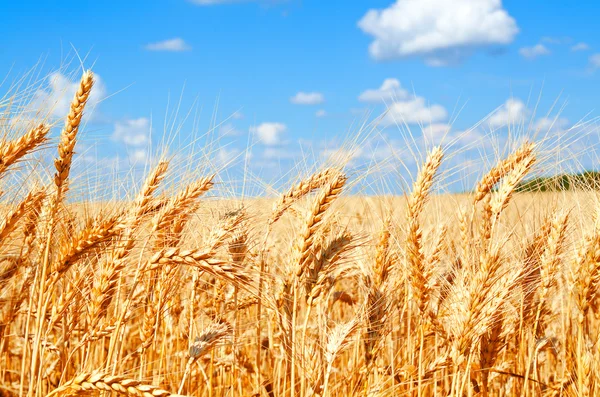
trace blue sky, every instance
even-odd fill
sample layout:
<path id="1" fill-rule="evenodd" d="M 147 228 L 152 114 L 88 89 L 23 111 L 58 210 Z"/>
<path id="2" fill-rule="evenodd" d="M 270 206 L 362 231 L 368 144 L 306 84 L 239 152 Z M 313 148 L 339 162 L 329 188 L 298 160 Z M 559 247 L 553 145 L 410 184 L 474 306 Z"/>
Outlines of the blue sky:
<path id="1" fill-rule="evenodd" d="M 34 67 L 44 77 L 37 96 L 55 102 L 70 92 L 79 72 L 78 55 L 100 78 L 93 116 L 88 119 L 84 144 L 96 157 L 142 163 L 149 159 L 144 153 L 164 135 L 165 114 L 181 107 L 175 123 L 181 123 L 181 141 L 205 132 L 215 123 L 222 125 L 212 133 L 220 143 L 212 153 L 216 161 L 229 162 L 251 147 L 250 164 L 270 176 L 284 173 L 303 149 L 317 158 L 332 151 L 364 122 L 390 109 L 373 134 L 386 141 L 388 153 L 408 141 L 468 145 L 470 140 L 507 136 L 507 126 L 531 123 L 541 129 L 566 131 L 583 118 L 592 121 L 599 103 L 600 36 L 595 27 L 600 3 L 542 0 L 426 0 L 316 1 L 188 0 L 148 1 L 132 0 L 123 2 L 39 1 L 3 2 L 0 14 L 0 74 L 14 81 Z M 381 146 L 370 142 L 360 149 L 356 157 L 371 158 Z M 554 123 L 543 118 L 559 97 L 558 108 L 565 106 Z M 498 112 L 469 133 L 464 133 L 496 108 Z M 53 107 L 57 117 L 65 104 Z M 184 123 L 184 114 L 191 110 L 192 116 Z"/>

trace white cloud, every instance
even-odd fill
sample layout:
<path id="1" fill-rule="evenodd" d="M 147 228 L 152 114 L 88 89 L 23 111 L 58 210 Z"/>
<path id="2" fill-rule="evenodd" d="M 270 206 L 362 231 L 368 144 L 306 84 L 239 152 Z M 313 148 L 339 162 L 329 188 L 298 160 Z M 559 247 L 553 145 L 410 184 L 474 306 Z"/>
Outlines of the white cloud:
<path id="1" fill-rule="evenodd" d="M 69 111 L 71 102 L 79 88 L 80 82 L 76 81 L 74 82 L 66 76 L 58 71 L 48 76 L 47 80 L 48 86 L 35 92 L 32 103 L 32 109 L 44 115 L 48 115 L 53 118 L 62 118 L 66 117 Z M 98 113 L 94 112 L 94 108 L 106 97 L 106 88 L 100 76 L 94 73 L 94 85 L 91 91 L 84 113 L 84 118 L 88 120 L 93 116 L 91 120 L 98 120 Z"/>
<path id="2" fill-rule="evenodd" d="M 219 135 L 224 136 L 238 136 L 242 134 L 242 132 L 236 128 L 233 124 L 234 123 L 226 123 L 222 125 L 221 125 L 219 129 Z"/>
<path id="3" fill-rule="evenodd" d="M 140 165 L 146 163 L 148 159 L 148 155 L 147 150 L 143 149 L 134 149 L 134 150 L 128 153 L 129 162 L 132 164 L 137 165 L 135 164 Z"/>
<path id="4" fill-rule="evenodd" d="M 401 87 L 401 83 L 395 78 L 389 78 L 384 80 L 384 81 L 380 87 L 376 89 L 368 89 L 359 95 L 358 100 L 364 102 L 388 102 L 407 98 L 409 95 L 407 91 Z"/>
<path id="5" fill-rule="evenodd" d="M 449 133 L 451 129 L 450 125 L 443 123 L 434 123 L 436 124 L 431 124 L 427 126 L 422 129 L 423 134 L 429 142 L 436 143 L 440 143 Z"/>
<path id="6" fill-rule="evenodd" d="M 323 109 L 318 110 L 315 114 L 317 118 L 318 117 L 321 118 L 326 116 L 327 114 L 327 112 Z"/>
<path id="7" fill-rule="evenodd" d="M 235 111 L 231 116 L 231 118 L 238 120 L 240 120 L 244 118 L 244 114 L 239 111 Z"/>
<path id="8" fill-rule="evenodd" d="M 224 147 L 219 149 L 216 155 L 216 160 L 219 165 L 226 165 L 236 161 L 240 159 L 242 154 L 241 150 L 234 148 L 230 148 Z"/>
<path id="9" fill-rule="evenodd" d="M 571 37 L 561 37 L 563 38 L 555 37 L 545 36 L 541 38 L 541 42 L 544 42 L 550 44 L 559 44 L 557 45 L 563 44 L 567 44 L 573 41 Z"/>
<path id="10" fill-rule="evenodd" d="M 561 131 L 567 128 L 570 123 L 567 118 L 556 118 L 542 117 L 535 122 L 534 128 L 543 132 L 550 132 Z"/>
<path id="11" fill-rule="evenodd" d="M 287 131 L 287 127 L 285 124 L 276 122 L 264 122 L 257 126 L 250 127 L 250 133 L 256 134 L 262 143 L 266 145 L 278 145 L 281 141 L 281 136 Z"/>
<path id="12" fill-rule="evenodd" d="M 355 147 L 351 149 L 340 147 L 326 147 L 320 151 L 320 157 L 329 161 L 333 163 L 344 163 L 355 160 L 363 158 L 369 158 L 364 148 L 359 147 Z"/>
<path id="13" fill-rule="evenodd" d="M 438 66 L 444 65 L 454 60 L 458 60 L 469 54 L 473 48 L 492 45 L 502 45 L 511 43 L 519 30 L 515 21 L 502 6 L 502 0 L 397 0 L 394 4 L 382 10 L 369 10 L 357 24 L 364 32 L 373 36 L 375 40 L 368 46 L 371 56 L 379 60 L 417 56 L 421 56 L 430 64 Z"/>
<path id="14" fill-rule="evenodd" d="M 529 111 L 526 106 L 520 99 L 510 98 L 495 112 L 487 120 L 488 125 L 493 128 L 498 128 L 510 125 L 518 124 L 524 121 L 529 114 Z"/>
<path id="15" fill-rule="evenodd" d="M 138 147 L 146 145 L 149 143 L 149 137 L 151 130 L 151 124 L 149 118 L 130 119 L 115 122 L 112 138 L 114 140 L 129 145 Z"/>
<path id="16" fill-rule="evenodd" d="M 596 53 L 596 54 L 591 55 L 589 59 L 591 66 L 596 69 L 596 68 L 600 68 L 600 53 Z"/>
<path id="17" fill-rule="evenodd" d="M 538 44 L 532 47 L 524 47 L 520 48 L 519 52 L 523 57 L 528 59 L 531 60 L 536 58 L 539 56 L 548 55 L 551 53 L 549 49 L 545 46 L 542 44 Z"/>
<path id="18" fill-rule="evenodd" d="M 262 156 L 264 159 L 271 160 L 279 160 L 290 159 L 294 158 L 294 151 L 289 149 L 279 148 L 268 147 L 263 150 Z"/>
<path id="19" fill-rule="evenodd" d="M 291 103 L 299 105 L 313 105 L 320 104 L 324 102 L 324 94 L 317 92 L 298 92 L 296 95 L 290 98 Z"/>
<path id="20" fill-rule="evenodd" d="M 452 134 L 455 140 L 460 143 L 467 146 L 472 148 L 479 145 L 483 147 L 493 147 L 493 143 L 486 134 L 482 133 L 478 128 L 471 128 L 466 130 L 453 132 Z"/>
<path id="21" fill-rule="evenodd" d="M 180 52 L 187 51 L 191 50 L 191 46 L 186 43 L 182 38 L 174 38 L 166 40 L 147 44 L 145 48 L 150 51 L 157 51 Z"/>
<path id="22" fill-rule="evenodd" d="M 390 105 L 387 112 L 382 121 L 386 125 L 391 125 L 397 123 L 415 124 L 426 123 L 434 123 L 445 120 L 447 117 L 447 111 L 442 105 L 427 105 L 423 97 L 415 97 L 408 100 L 400 102 L 396 102 Z"/>
<path id="23" fill-rule="evenodd" d="M 577 52 L 578 51 L 585 51 L 590 49 L 590 47 L 587 43 L 583 42 L 581 42 L 576 44 L 571 47 L 571 51 Z"/>

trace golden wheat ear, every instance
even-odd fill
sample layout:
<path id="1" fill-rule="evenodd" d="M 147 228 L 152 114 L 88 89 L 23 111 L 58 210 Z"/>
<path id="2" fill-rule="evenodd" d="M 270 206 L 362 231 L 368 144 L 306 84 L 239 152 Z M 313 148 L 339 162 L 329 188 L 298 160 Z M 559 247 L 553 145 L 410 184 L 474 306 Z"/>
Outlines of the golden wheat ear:
<path id="1" fill-rule="evenodd" d="M 323 190 L 314 203 L 311 211 L 304 225 L 304 230 L 301 235 L 298 243 L 296 247 L 298 258 L 296 262 L 297 269 L 296 275 L 299 279 L 310 265 L 311 252 L 311 248 L 318 230 L 322 224 L 323 219 L 327 210 L 341 193 L 344 186 L 347 180 L 346 176 L 342 174 L 338 174 Z"/>
<path id="2" fill-rule="evenodd" d="M 8 142 L 4 142 L 0 143 L 0 177 L 6 172 L 9 167 L 21 160 L 24 156 L 40 147 L 42 144 L 46 142 L 50 129 L 49 125 L 40 124 L 19 138 Z"/>
<path id="3" fill-rule="evenodd" d="M 408 200 L 408 220 L 409 228 L 406 245 L 407 249 L 407 254 L 410 270 L 410 278 L 412 289 L 412 293 L 418 308 L 421 313 L 425 313 L 428 306 L 431 291 L 430 290 L 429 283 L 432 271 L 430 264 L 426 264 L 422 248 L 422 232 L 419 218 L 429 197 L 433 184 L 435 176 L 441 164 L 443 157 L 443 152 L 440 147 L 435 147 L 429 154 L 413 185 L 413 190 Z"/>
<path id="4" fill-rule="evenodd" d="M 314 174 L 308 178 L 302 181 L 297 185 L 292 187 L 289 191 L 282 195 L 278 201 L 274 204 L 274 208 L 270 219 L 269 220 L 269 224 L 275 223 L 293 204 L 308 194 L 324 186 L 335 178 L 335 177 L 342 172 L 336 168 L 328 168 L 320 172 Z"/>
<path id="5" fill-rule="evenodd" d="M 85 106 L 88 100 L 94 83 L 92 71 L 86 71 L 81 78 L 80 84 L 73 100 L 70 106 L 70 110 L 65 123 L 58 148 L 58 157 L 54 162 L 56 170 L 54 180 L 58 193 L 58 201 L 60 201 L 61 196 L 67 189 L 66 182 L 69 176 L 77 137 Z"/>
<path id="6" fill-rule="evenodd" d="M 49 393 L 47 397 L 66 395 L 87 395 L 93 392 L 111 392 L 127 396 L 142 397 L 181 397 L 180 395 L 163 390 L 156 386 L 145 384 L 138 380 L 128 379 L 122 376 L 114 376 L 101 372 L 92 372 L 90 373 L 81 373 L 60 387 Z"/>
<path id="7" fill-rule="evenodd" d="M 475 195 L 473 199 L 475 204 L 483 200 L 492 190 L 497 183 L 507 175 L 519 164 L 525 159 L 533 155 L 535 147 L 534 143 L 526 141 L 513 153 L 505 159 L 500 161 L 489 171 L 484 176 L 477 184 Z"/>
<path id="8" fill-rule="evenodd" d="M 27 216 L 29 212 L 39 207 L 45 196 L 45 192 L 42 190 L 32 190 L 19 204 L 5 215 L 4 218 L 0 224 L 0 247 L 3 246 L 7 238 L 17 227 L 19 222 L 22 218 Z"/>

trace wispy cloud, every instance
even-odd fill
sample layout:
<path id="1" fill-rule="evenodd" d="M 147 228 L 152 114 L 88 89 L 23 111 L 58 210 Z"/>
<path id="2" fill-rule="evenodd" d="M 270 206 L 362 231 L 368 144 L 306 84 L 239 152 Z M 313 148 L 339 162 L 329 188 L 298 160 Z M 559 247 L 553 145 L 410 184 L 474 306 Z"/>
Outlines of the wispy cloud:
<path id="1" fill-rule="evenodd" d="M 583 42 L 579 42 L 571 47 L 571 51 L 577 52 L 578 51 L 585 51 L 590 49 L 590 47 L 587 43 Z"/>
<path id="2" fill-rule="evenodd" d="M 290 102 L 294 104 L 301 105 L 314 105 L 324 103 L 325 99 L 323 94 L 318 92 L 298 92 L 296 95 L 290 98 Z"/>
<path id="3" fill-rule="evenodd" d="M 175 38 L 166 40 L 147 44 L 145 48 L 150 51 L 180 52 L 187 51 L 191 50 L 191 46 L 185 42 L 182 38 Z"/>
<path id="4" fill-rule="evenodd" d="M 595 69 L 596 69 L 600 68 L 600 53 L 598 53 L 591 55 L 589 58 L 590 65 Z"/>
<path id="5" fill-rule="evenodd" d="M 532 60 L 540 56 L 547 55 L 549 55 L 551 52 L 547 47 L 542 44 L 538 44 L 532 47 L 522 47 L 519 51 L 520 55 L 527 59 Z"/>
<path id="6" fill-rule="evenodd" d="M 572 38 L 570 37 L 557 37 L 545 36 L 541 38 L 541 42 L 542 42 L 550 44 L 568 44 L 572 42 Z"/>
<path id="7" fill-rule="evenodd" d="M 219 134 L 222 136 L 238 136 L 242 134 L 242 132 L 232 123 L 224 123 L 219 129 Z"/>

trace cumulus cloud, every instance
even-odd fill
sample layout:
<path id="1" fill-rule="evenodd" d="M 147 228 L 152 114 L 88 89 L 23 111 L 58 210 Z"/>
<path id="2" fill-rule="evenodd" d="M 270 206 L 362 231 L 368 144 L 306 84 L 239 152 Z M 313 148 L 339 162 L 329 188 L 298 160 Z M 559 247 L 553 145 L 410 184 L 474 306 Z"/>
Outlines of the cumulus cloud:
<path id="1" fill-rule="evenodd" d="M 47 81 L 48 85 L 43 89 L 36 91 L 33 98 L 32 108 L 41 113 L 46 114 L 53 118 L 62 118 L 66 117 L 69 111 L 71 102 L 79 87 L 79 81 L 73 81 L 65 75 L 59 72 L 56 72 L 48 76 Z M 98 112 L 93 110 L 106 96 L 106 88 L 100 76 L 96 74 L 94 76 L 94 86 L 90 94 L 84 113 L 84 118 L 88 120 L 99 121 Z"/>
<path id="2" fill-rule="evenodd" d="M 296 95 L 290 98 L 290 102 L 294 104 L 301 105 L 313 105 L 320 104 L 324 102 L 324 94 L 317 92 L 298 92 Z"/>
<path id="3" fill-rule="evenodd" d="M 397 123 L 415 124 L 428 123 L 436 123 L 445 120 L 448 115 L 446 110 L 443 106 L 435 104 L 431 105 L 426 104 L 425 99 L 419 96 L 400 102 L 395 102 L 389 106 L 388 110 L 382 121 L 384 125 L 391 125 Z"/>
<path id="4" fill-rule="evenodd" d="M 151 130 L 151 124 L 149 119 L 142 117 L 142 118 L 122 120 L 115 123 L 112 138 L 114 140 L 129 145 L 137 147 L 144 146 L 149 143 L 149 137 Z"/>
<path id="5" fill-rule="evenodd" d="M 571 47 L 571 51 L 577 52 L 578 51 L 585 51 L 590 49 L 590 47 L 587 43 L 583 42 L 579 42 Z"/>
<path id="6" fill-rule="evenodd" d="M 174 39 L 169 39 L 162 41 L 146 44 L 145 48 L 150 51 L 180 52 L 187 51 L 191 50 L 191 46 L 186 43 L 182 38 L 172 38 Z"/>
<path id="7" fill-rule="evenodd" d="M 269 146 L 274 145 L 281 143 L 281 138 L 283 134 L 287 131 L 287 127 L 285 124 L 277 122 L 264 122 L 257 126 L 250 127 L 250 133 L 256 134 L 262 143 Z"/>
<path id="8" fill-rule="evenodd" d="M 430 65 L 441 66 L 463 58 L 475 48 L 493 45 L 503 45 L 511 43 L 519 30 L 516 22 L 503 7 L 501 0 L 397 0 L 390 7 L 379 10 L 373 9 L 368 11 L 357 24 L 366 33 L 373 36 L 374 40 L 368 48 L 372 57 L 378 60 L 384 60 L 414 56 L 423 57 Z"/>
<path id="9" fill-rule="evenodd" d="M 327 112 L 323 109 L 318 110 L 315 114 L 317 118 L 318 117 L 321 118 L 326 116 L 327 114 Z"/>
<path id="10" fill-rule="evenodd" d="M 542 44 L 537 44 L 537 45 L 530 47 L 522 47 L 519 51 L 520 55 L 527 59 L 531 60 L 544 55 L 548 55 L 551 53 L 549 49 L 545 46 Z"/>
<path id="11" fill-rule="evenodd" d="M 521 100 L 514 98 L 510 98 L 495 112 L 487 119 L 488 125 L 493 128 L 498 128 L 521 123 L 528 117 L 529 111 L 526 106 Z"/>
<path id="12" fill-rule="evenodd" d="M 364 102 L 390 102 L 407 98 L 409 95 L 407 91 L 401 87 L 401 83 L 396 78 L 389 78 L 384 80 L 384 81 L 380 87 L 376 89 L 368 89 L 359 95 L 358 100 Z"/>

